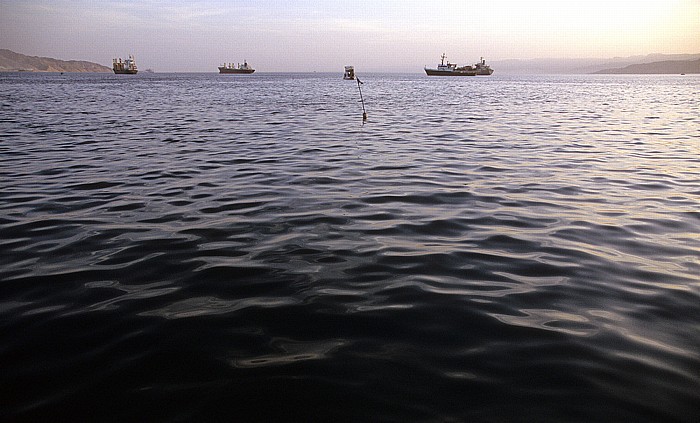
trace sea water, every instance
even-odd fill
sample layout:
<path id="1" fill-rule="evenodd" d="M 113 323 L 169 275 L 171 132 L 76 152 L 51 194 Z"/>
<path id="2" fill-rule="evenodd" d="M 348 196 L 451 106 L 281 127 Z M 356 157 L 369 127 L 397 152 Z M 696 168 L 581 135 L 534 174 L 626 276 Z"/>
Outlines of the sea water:
<path id="1" fill-rule="evenodd" d="M 423 75 L 360 74 L 368 120 L 363 123 L 358 84 L 337 74 L 256 74 L 248 76 L 205 74 L 0 74 L 0 420 L 127 422 L 186 421 L 509 422 L 556 421 L 695 422 L 700 416 L 700 84 L 699 76 L 498 76 L 481 78 L 430 78 Z"/>

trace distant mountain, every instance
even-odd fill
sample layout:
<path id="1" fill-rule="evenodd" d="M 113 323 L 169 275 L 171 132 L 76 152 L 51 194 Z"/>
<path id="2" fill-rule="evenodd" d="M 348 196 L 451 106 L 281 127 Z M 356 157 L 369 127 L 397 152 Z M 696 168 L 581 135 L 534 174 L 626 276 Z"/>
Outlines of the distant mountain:
<path id="1" fill-rule="evenodd" d="M 111 68 L 87 61 L 67 61 L 44 57 L 28 56 L 5 49 L 0 49 L 0 72 L 22 71 L 43 72 L 112 72 Z"/>
<path id="2" fill-rule="evenodd" d="M 700 73 L 700 59 L 688 61 L 678 60 L 661 61 L 641 64 L 634 64 L 619 68 L 604 69 L 592 73 L 599 74 L 682 74 L 680 73 L 695 74 Z"/>
<path id="3" fill-rule="evenodd" d="M 656 54 L 652 54 L 644 56 L 638 56 L 607 58 L 597 58 L 575 59 L 566 58 L 532 59 L 515 59 L 495 61 L 490 62 L 497 74 L 582 74 L 594 73 L 605 69 L 622 68 L 631 65 L 667 61 L 690 61 L 700 59 L 700 54 L 676 54 L 672 55 Z"/>

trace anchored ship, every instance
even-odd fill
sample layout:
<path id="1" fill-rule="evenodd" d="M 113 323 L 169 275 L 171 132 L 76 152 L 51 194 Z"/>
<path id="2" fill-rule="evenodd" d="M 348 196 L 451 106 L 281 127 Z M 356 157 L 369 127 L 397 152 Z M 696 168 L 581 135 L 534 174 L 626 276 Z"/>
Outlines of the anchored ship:
<path id="1" fill-rule="evenodd" d="M 113 70 L 115 74 L 137 74 L 138 70 L 133 55 L 129 55 L 128 59 L 122 60 L 121 58 L 113 59 Z"/>
<path id="2" fill-rule="evenodd" d="M 345 70 L 343 78 L 345 80 L 355 80 L 355 74 L 354 67 L 352 66 L 345 66 Z"/>
<path id="3" fill-rule="evenodd" d="M 244 62 L 241 66 L 239 63 L 237 67 L 230 63 L 228 65 L 225 63 L 221 66 L 218 67 L 220 74 L 251 74 L 256 70 L 246 63 L 248 62 L 244 60 Z"/>
<path id="4" fill-rule="evenodd" d="M 443 53 L 441 57 L 441 62 L 437 67 L 437 69 L 423 68 L 428 76 L 466 76 L 489 75 L 493 74 L 493 69 L 488 65 L 485 62 L 484 58 L 482 56 L 480 62 L 472 66 L 468 65 L 459 67 L 455 64 L 449 62 L 448 60 L 446 65 L 445 63 L 446 55 Z"/>

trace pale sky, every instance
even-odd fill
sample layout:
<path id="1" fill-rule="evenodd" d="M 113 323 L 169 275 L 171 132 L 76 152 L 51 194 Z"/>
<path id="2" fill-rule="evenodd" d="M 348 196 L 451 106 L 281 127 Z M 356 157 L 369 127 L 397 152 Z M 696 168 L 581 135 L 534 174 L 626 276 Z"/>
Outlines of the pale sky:
<path id="1" fill-rule="evenodd" d="M 29 55 L 46 56 L 66 60 L 87 60 L 111 66 L 112 58 L 134 54 L 141 69 L 152 68 L 158 72 L 216 72 L 216 67 L 224 62 L 241 62 L 245 59 L 259 71 L 337 71 L 348 63 L 364 71 L 421 72 L 423 65 L 436 65 L 442 52 L 446 52 L 452 62 L 464 64 L 475 63 L 482 55 L 490 61 L 517 58 L 598 58 L 652 54 L 700 53 L 700 0 L 486 0 L 477 2 L 460 0 L 420 1 L 359 0 L 339 1 L 279 0 L 137 0 L 0 0 L 0 47 Z"/>

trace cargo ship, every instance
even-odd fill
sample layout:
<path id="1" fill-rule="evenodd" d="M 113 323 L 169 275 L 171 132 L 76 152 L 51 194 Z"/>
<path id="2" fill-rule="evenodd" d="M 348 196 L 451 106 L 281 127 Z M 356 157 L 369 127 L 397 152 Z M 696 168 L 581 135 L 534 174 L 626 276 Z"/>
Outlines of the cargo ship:
<path id="1" fill-rule="evenodd" d="M 244 59 L 244 63 L 242 65 L 240 64 L 236 67 L 231 63 L 227 64 L 225 62 L 224 65 L 218 67 L 220 74 L 251 74 L 255 71 Z"/>
<path id="2" fill-rule="evenodd" d="M 128 59 L 122 61 L 122 58 L 113 59 L 113 70 L 115 74 L 137 74 L 138 70 L 133 55 L 129 55 Z"/>
<path id="3" fill-rule="evenodd" d="M 493 69 L 485 63 L 483 56 L 479 62 L 472 66 L 468 65 L 459 67 L 455 64 L 448 62 L 445 64 L 446 55 L 443 53 L 441 57 L 441 62 L 436 69 L 433 69 L 425 67 L 424 70 L 428 76 L 466 76 L 489 75 L 493 74 Z"/>

